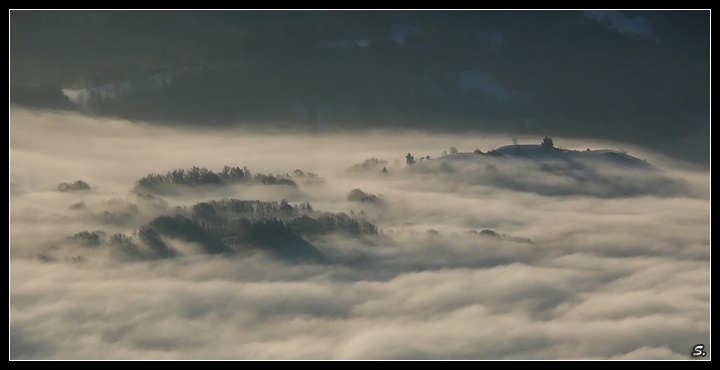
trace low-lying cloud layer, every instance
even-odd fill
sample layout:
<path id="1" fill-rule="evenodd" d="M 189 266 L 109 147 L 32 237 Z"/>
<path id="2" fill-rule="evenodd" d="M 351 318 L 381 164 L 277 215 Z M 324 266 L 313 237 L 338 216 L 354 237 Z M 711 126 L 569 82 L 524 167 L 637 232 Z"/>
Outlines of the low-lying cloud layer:
<path id="1" fill-rule="evenodd" d="M 10 167 L 10 358 L 17 359 L 688 359 L 697 344 L 710 345 L 710 175 L 644 150 L 615 144 L 553 138 L 557 147 L 581 151 L 611 149 L 615 153 L 597 163 L 487 154 L 510 143 L 508 138 L 375 131 L 362 135 L 184 131 L 114 120 L 15 109 L 11 110 Z M 151 173 L 160 175 L 195 167 L 221 175 L 225 166 L 291 180 L 296 185 L 230 180 L 197 188 L 196 182 L 174 183 L 172 192 L 138 191 L 137 181 Z M 615 160 L 622 155 L 647 161 L 648 167 L 623 167 Z M 289 246 L 323 258 L 305 259 L 282 248 Z M 520 145 L 540 144 L 542 137 L 517 138 Z M 243 200 L 257 200 L 252 212 L 239 210 Z M 405 164 L 408 152 L 416 159 L 412 166 Z M 454 146 L 460 153 L 441 154 Z"/>

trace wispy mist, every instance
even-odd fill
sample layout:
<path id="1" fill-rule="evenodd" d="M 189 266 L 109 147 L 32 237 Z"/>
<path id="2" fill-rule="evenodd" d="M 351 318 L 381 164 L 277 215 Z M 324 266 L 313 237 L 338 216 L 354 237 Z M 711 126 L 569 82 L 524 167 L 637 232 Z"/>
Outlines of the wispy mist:
<path id="1" fill-rule="evenodd" d="M 12 109 L 10 119 L 10 359 L 688 359 L 696 344 L 710 345 L 710 173 L 627 144 L 553 138 L 556 147 L 578 152 L 608 149 L 614 153 L 597 162 L 561 162 L 487 154 L 511 144 L 510 136 L 444 135 L 401 130 L 322 134 L 230 130 L 208 131 L 169 128 L 80 115 Z M 195 167 L 222 175 L 224 166 L 246 168 L 252 173 L 291 179 L 295 186 L 248 181 L 207 185 L 177 184 L 173 194 L 133 188 L 142 177 Z M 622 154 L 649 166 L 621 167 L 615 159 Z M 542 137 L 517 137 L 519 145 L 539 145 Z M 304 260 L 283 246 L 323 256 Z M 251 214 L 232 210 L 231 204 L 248 206 L 257 200 Z M 416 159 L 414 165 L 405 164 L 408 152 Z"/>

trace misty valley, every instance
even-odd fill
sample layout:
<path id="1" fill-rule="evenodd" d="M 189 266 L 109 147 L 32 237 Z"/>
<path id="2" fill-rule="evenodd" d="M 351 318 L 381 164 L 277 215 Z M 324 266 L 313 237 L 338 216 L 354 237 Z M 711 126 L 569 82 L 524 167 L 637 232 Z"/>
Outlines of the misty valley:
<path id="1" fill-rule="evenodd" d="M 620 148 L 616 143 L 551 137 L 483 135 L 435 135 L 411 131 L 383 131 L 294 134 L 271 131 L 208 131 L 154 126 L 120 120 L 18 109 L 12 112 L 10 198 L 11 358 L 118 359 L 429 359 L 685 358 L 697 343 L 709 343 L 709 172 L 637 147 Z"/>
<path id="2" fill-rule="evenodd" d="M 710 10 L 488 10 L 142 9 L 56 10 L 11 9 L 9 46 L 9 358 L 13 360 L 707 360 L 711 357 Z"/>
<path id="3" fill-rule="evenodd" d="M 86 262 L 99 257 L 106 263 L 164 259 L 184 255 L 172 242 L 195 244 L 197 253 L 231 256 L 261 251 L 290 262 L 329 263 L 352 263 L 356 261 L 370 261 L 363 250 L 392 246 L 397 242 L 367 218 L 393 230 L 403 226 L 394 223 L 403 220 L 387 217 L 392 214 L 393 201 L 382 195 L 369 194 L 358 188 L 352 190 L 345 196 L 349 206 L 360 211 L 331 212 L 314 209 L 303 189 L 328 187 L 321 175 L 296 169 L 290 174 L 274 174 L 252 173 L 246 166 L 225 166 L 218 172 L 195 166 L 188 169 L 174 169 L 163 175 L 151 173 L 133 183 L 129 199 L 113 198 L 88 207 L 83 200 L 68 207 L 67 217 L 80 219 L 90 224 L 132 228 L 131 234 L 119 233 L 110 234 L 103 230 L 84 230 L 52 243 L 36 255 L 43 262 L 61 261 Z M 617 197 L 646 195 L 668 196 L 687 195 L 690 191 L 685 181 L 670 176 L 651 164 L 622 152 L 610 150 L 577 151 L 555 148 L 550 137 L 550 145 L 509 145 L 483 153 L 480 149 L 462 154 L 455 148 L 437 158 L 421 157 L 418 163 L 409 152 L 404 167 L 396 165 L 390 173 L 387 161 L 372 157 L 349 167 L 342 174 L 347 177 L 370 177 L 378 183 L 391 182 L 390 176 L 403 176 L 414 182 L 487 186 L 546 195 L 588 195 L 594 197 Z M 232 194 L 242 195 L 246 187 L 276 187 L 272 192 L 306 202 L 291 204 L 286 197 L 278 202 L 222 197 Z M 351 258 L 337 250 L 322 251 L 313 245 L 314 241 L 332 248 L 327 236 L 346 238 L 364 247 L 354 249 Z M 56 189 L 61 192 L 93 192 L 86 181 L 78 180 L 70 183 L 61 182 Z M 171 206 L 166 199 L 186 196 L 219 198 L 192 204 Z M 463 231 L 500 240 L 501 235 L 490 229 Z M 506 241 L 533 243 L 529 239 L 520 237 L 505 237 Z M 441 235 L 440 231 L 430 228 L 425 231 L 430 237 Z M 477 238 L 478 253 L 482 254 L 483 238 Z"/>

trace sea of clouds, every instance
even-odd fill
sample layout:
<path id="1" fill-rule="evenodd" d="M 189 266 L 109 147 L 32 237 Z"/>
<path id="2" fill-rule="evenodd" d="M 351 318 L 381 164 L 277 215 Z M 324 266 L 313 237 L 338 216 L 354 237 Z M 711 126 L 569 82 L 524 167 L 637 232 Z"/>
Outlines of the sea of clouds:
<path id="1" fill-rule="evenodd" d="M 485 152 L 510 144 L 510 137 L 483 135 L 446 135 L 407 131 L 292 133 L 285 131 L 208 130 L 154 126 L 144 123 L 12 108 L 10 115 L 10 251 L 10 359 L 225 359 L 689 359 L 697 344 L 710 348 L 710 171 L 623 144 L 553 138 L 557 148 L 620 150 L 654 165 L 653 169 L 615 168 L 611 163 L 589 168 L 543 167 L 529 159 L 442 156 L 452 145 L 467 156 L 476 149 Z M 353 236 L 334 234 L 307 240 L 328 258 L 324 264 L 279 259 L 261 251 L 231 255 L 209 255 L 191 241 L 167 240 L 179 253 L 172 259 L 128 259 L 107 248 L 88 249 L 64 242 L 78 232 L 99 230 L 133 236 L 142 226 L 172 207 L 191 207 L 198 202 L 228 198 L 311 204 L 315 210 L 361 215 L 381 229 L 378 235 Z M 322 176 L 324 185 L 289 188 L 278 186 L 237 186 L 156 197 L 155 203 L 144 202 L 131 191 L 136 181 L 146 175 L 199 166 L 218 172 L 226 165 L 250 168 L 254 173 L 291 174 L 297 169 Z M 58 191 L 58 184 L 81 180 L 90 185 L 90 190 Z M 520 144 L 540 144 L 541 137 L 516 137 Z M 361 189 L 367 198 L 347 198 L 353 189 Z M 404 163 L 408 152 L 417 158 L 414 166 Z M 378 159 L 372 166 L 357 166 L 370 158 Z"/>

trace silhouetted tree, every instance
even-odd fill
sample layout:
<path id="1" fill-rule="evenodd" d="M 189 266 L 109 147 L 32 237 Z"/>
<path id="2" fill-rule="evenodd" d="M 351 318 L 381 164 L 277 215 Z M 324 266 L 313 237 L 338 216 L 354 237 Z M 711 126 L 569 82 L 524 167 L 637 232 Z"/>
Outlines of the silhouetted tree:
<path id="1" fill-rule="evenodd" d="M 100 245 L 102 240 L 106 237 L 106 233 L 100 230 L 92 232 L 84 231 L 75 234 L 72 239 L 81 243 L 82 245 L 90 247 L 96 247 Z"/>
<path id="2" fill-rule="evenodd" d="M 113 244 L 131 244 L 132 242 L 132 237 L 130 237 L 124 234 L 120 233 L 116 233 L 110 237 L 110 242 Z"/>
<path id="3" fill-rule="evenodd" d="M 411 153 L 408 153 L 406 157 L 406 164 L 409 166 L 415 164 L 415 160 Z"/>
<path id="4" fill-rule="evenodd" d="M 81 190 L 90 190 L 91 188 L 88 183 L 85 182 L 81 180 L 77 180 L 76 182 L 72 183 L 68 183 L 64 182 L 60 183 L 57 187 L 57 191 L 58 190 L 62 192 L 67 192 Z"/>
<path id="5" fill-rule="evenodd" d="M 291 216 L 294 212 L 294 208 L 288 203 L 287 199 L 282 198 L 279 208 L 280 213 L 284 216 Z"/>
<path id="6" fill-rule="evenodd" d="M 347 196 L 347 200 L 350 201 L 373 204 L 382 206 L 384 204 L 383 200 L 379 197 L 373 194 L 369 194 L 359 189 L 353 189 Z"/>
<path id="7" fill-rule="evenodd" d="M 356 164 L 346 170 L 347 171 L 359 172 L 362 171 L 375 171 L 379 168 L 388 164 L 389 163 L 385 160 L 378 159 L 374 157 L 371 157 L 362 162 L 363 163 Z"/>
<path id="8" fill-rule="evenodd" d="M 549 137 L 545 137 L 542 142 L 541 145 L 541 149 L 544 151 L 551 151 L 554 147 L 554 145 L 552 139 Z"/>

